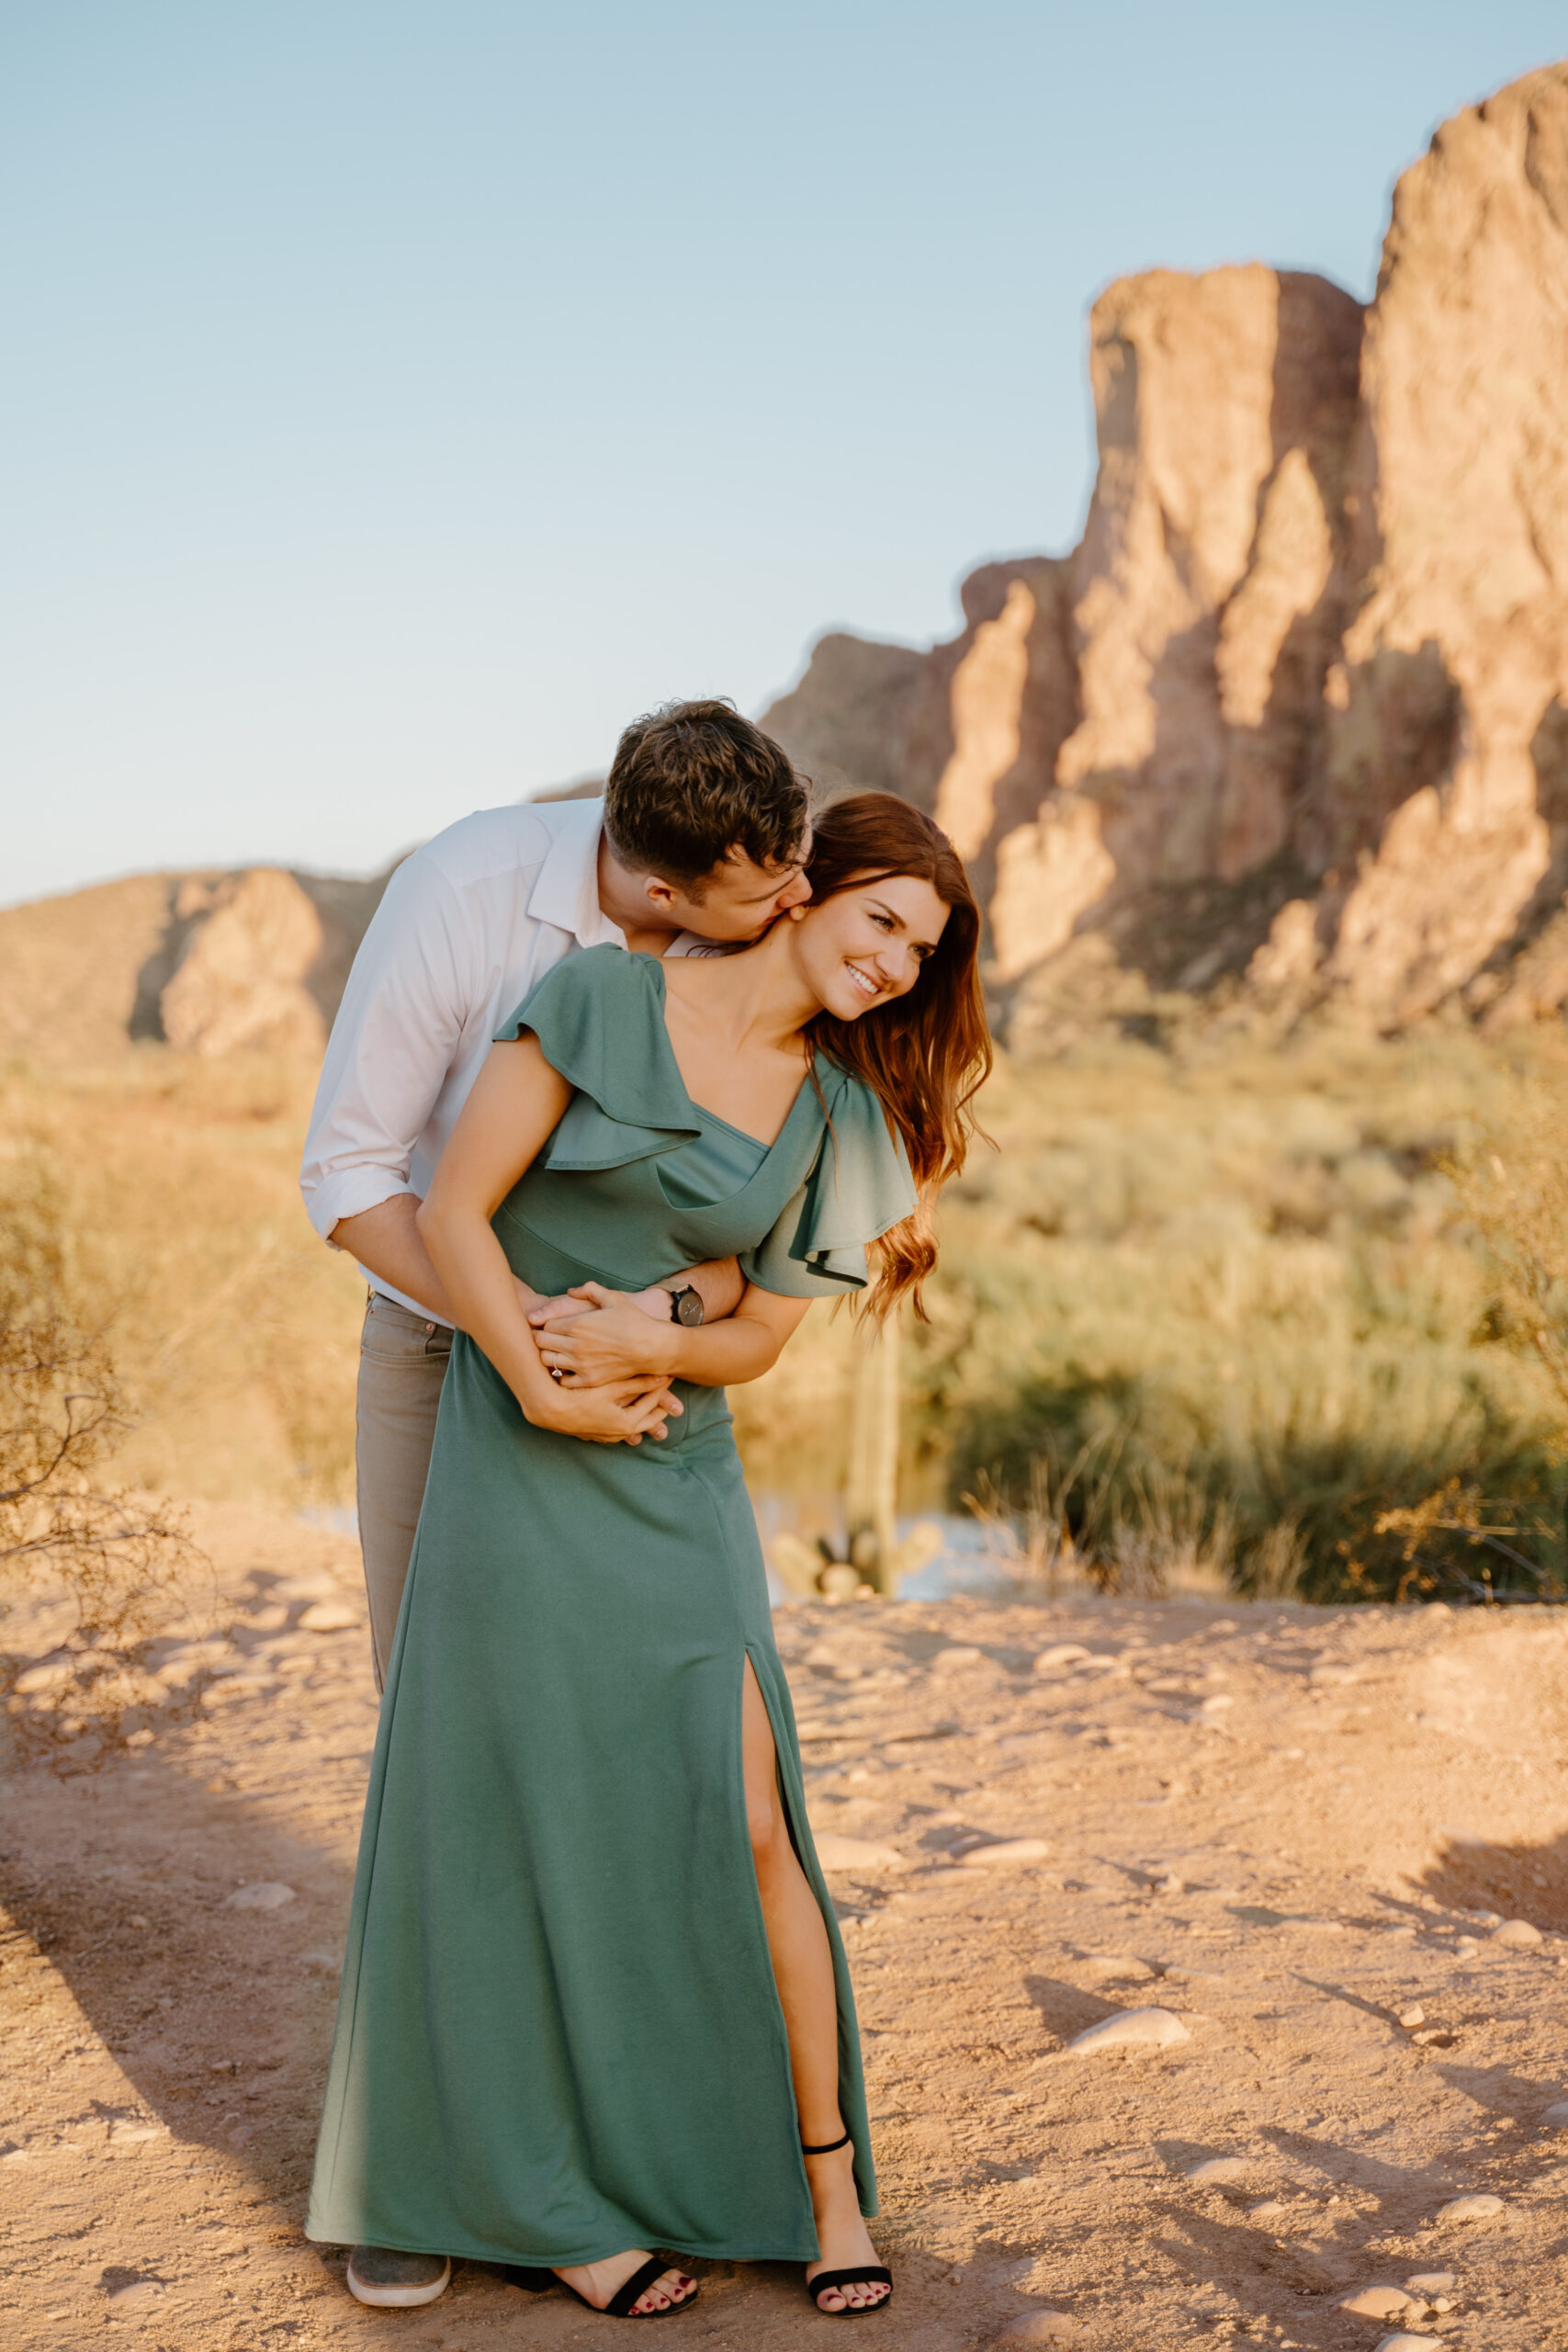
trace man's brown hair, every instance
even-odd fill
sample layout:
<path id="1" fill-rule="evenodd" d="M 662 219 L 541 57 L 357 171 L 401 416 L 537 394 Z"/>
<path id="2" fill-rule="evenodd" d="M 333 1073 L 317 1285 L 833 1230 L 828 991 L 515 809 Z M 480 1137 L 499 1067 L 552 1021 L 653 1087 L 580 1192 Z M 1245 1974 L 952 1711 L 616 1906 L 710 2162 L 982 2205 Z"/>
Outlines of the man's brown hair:
<path id="1" fill-rule="evenodd" d="M 763 869 L 786 867 L 797 860 L 808 814 L 810 781 L 797 775 L 783 748 L 739 713 L 727 698 L 672 702 L 631 722 L 620 738 L 604 791 L 604 830 L 615 856 L 631 871 L 655 874 L 699 902 L 715 866 L 735 847 Z"/>

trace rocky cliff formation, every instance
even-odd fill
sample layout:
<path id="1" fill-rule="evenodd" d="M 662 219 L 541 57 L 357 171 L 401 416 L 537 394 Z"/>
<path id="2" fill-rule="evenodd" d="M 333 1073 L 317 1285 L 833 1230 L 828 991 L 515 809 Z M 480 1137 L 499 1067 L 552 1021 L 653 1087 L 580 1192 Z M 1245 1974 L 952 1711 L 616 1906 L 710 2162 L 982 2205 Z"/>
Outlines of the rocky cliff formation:
<path id="1" fill-rule="evenodd" d="M 1083 541 L 1069 557 L 988 564 L 964 584 L 964 631 L 926 654 L 834 635 L 818 644 L 804 679 L 763 719 L 828 790 L 892 786 L 933 809 L 973 863 L 987 904 L 994 978 L 1014 992 L 1021 1035 L 1077 989 L 1202 989 L 1229 977 L 1286 1009 L 1331 997 L 1379 1026 L 1396 1026 L 1456 996 L 1495 1024 L 1568 1001 L 1568 65 L 1535 74 L 1448 123 L 1397 186 L 1377 293 L 1367 311 L 1323 278 L 1252 265 L 1187 277 L 1158 270 L 1112 285 L 1093 306 L 1089 333 L 1100 467 Z"/>
<path id="2" fill-rule="evenodd" d="M 141 876 L 0 911 L 0 1046 L 46 1060 L 95 1060 L 129 1043 L 157 1039 L 206 1057 L 246 1046 L 273 1051 L 321 1053 L 356 948 L 388 877 L 358 882 L 256 867 L 240 872 Z"/>

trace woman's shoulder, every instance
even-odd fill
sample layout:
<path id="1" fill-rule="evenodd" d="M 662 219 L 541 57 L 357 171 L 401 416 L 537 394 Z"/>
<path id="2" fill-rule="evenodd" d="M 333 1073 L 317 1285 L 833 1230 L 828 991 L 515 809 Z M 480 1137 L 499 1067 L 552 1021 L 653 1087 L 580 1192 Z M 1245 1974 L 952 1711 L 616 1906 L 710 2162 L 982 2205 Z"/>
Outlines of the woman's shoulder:
<path id="1" fill-rule="evenodd" d="M 698 1132 L 664 1031 L 656 960 L 606 944 L 570 955 L 544 977 L 494 1038 L 499 1045 L 532 1033 L 551 1066 L 605 1118 L 653 1139 Z M 571 1164 L 613 1166 L 626 1158 L 625 1138 L 598 1137 L 590 1158 Z M 588 1148 L 580 1131 L 589 1114 L 574 1105 L 558 1131 L 558 1141 L 570 1125 L 573 1149 Z M 553 1144 L 547 1166 L 567 1165 Z"/>
<path id="2" fill-rule="evenodd" d="M 638 1001 L 649 1001 L 658 977 L 656 959 L 604 943 L 568 954 L 546 972 L 495 1035 L 495 1042 L 512 1042 L 528 1029 L 544 1037 L 543 1022 L 552 1026 L 592 1018 L 605 1010 L 618 1011 Z"/>

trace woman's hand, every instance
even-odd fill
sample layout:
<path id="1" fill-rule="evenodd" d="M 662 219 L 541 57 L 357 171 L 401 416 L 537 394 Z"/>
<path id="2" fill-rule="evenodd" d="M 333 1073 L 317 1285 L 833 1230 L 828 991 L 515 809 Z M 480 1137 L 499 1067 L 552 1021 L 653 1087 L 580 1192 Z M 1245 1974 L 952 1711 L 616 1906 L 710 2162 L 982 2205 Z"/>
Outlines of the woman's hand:
<path id="1" fill-rule="evenodd" d="M 551 1396 L 525 1410 L 530 1424 L 595 1442 L 639 1444 L 644 1434 L 661 1441 L 668 1435 L 668 1418 L 682 1414 L 682 1402 L 660 1383 L 651 1383 L 645 1377 L 607 1384 L 569 1388 L 564 1382 L 553 1385 Z"/>
<path id="2" fill-rule="evenodd" d="M 558 1301 L 546 1303 L 557 1311 L 541 1324 L 537 1306 L 530 1317 L 547 1371 L 561 1373 L 561 1385 L 582 1389 L 637 1379 L 666 1382 L 671 1374 L 678 1329 L 669 1319 L 669 1292 L 661 1290 L 639 1294 L 622 1294 L 593 1282 L 572 1287 L 563 1314 Z M 662 1301 L 662 1318 L 653 1303 Z"/>

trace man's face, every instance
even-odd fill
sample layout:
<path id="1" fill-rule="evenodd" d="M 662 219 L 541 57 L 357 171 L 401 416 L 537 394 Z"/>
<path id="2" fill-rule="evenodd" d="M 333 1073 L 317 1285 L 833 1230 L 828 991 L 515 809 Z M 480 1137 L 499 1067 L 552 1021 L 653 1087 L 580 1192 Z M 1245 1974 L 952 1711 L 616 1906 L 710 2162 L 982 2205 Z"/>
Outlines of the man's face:
<path id="1" fill-rule="evenodd" d="M 808 826 L 790 863 L 764 869 L 737 848 L 713 869 L 699 902 L 672 885 L 650 876 L 646 886 L 659 920 L 708 940 L 725 944 L 755 941 L 786 909 L 810 899 L 810 888 L 803 870 L 810 856 L 811 837 Z"/>

